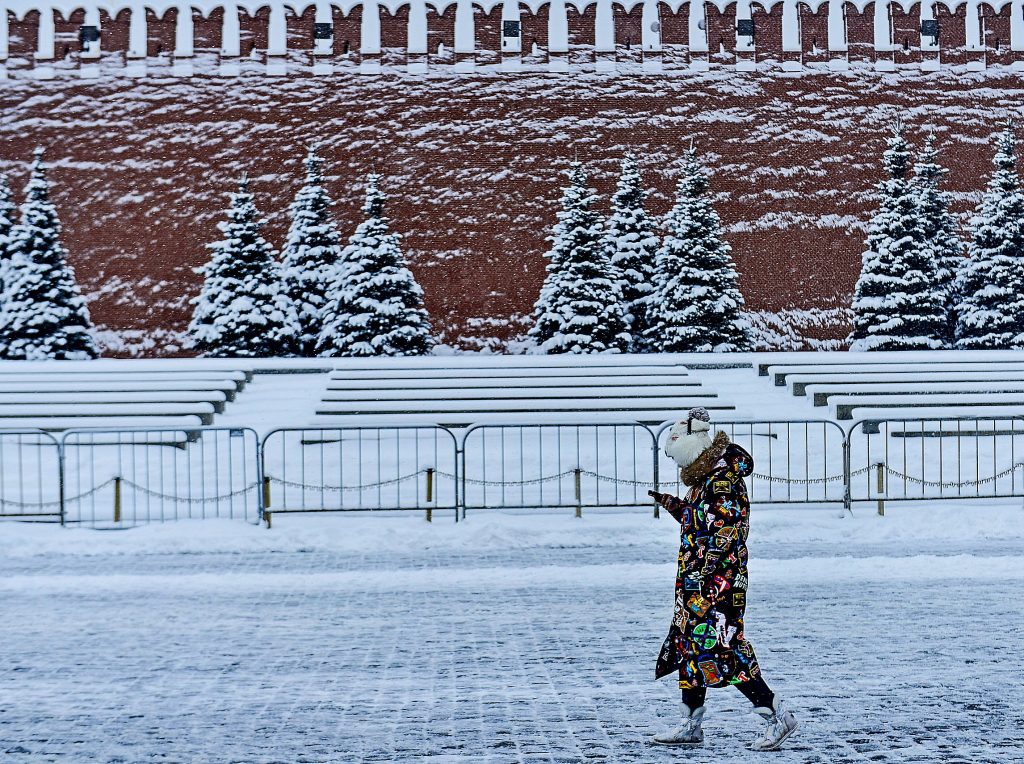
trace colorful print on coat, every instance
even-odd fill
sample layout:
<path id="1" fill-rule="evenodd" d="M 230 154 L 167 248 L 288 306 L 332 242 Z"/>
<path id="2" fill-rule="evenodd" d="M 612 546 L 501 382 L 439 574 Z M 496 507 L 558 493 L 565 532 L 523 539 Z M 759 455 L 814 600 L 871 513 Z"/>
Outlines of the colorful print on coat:
<path id="1" fill-rule="evenodd" d="M 749 500 L 743 478 L 753 473 L 753 460 L 749 453 L 729 440 L 725 432 L 719 432 L 710 447 L 683 474 L 684 483 L 692 487 L 684 498 L 655 493 L 655 499 L 681 524 L 681 541 L 678 563 L 673 620 L 657 661 L 656 679 L 678 670 L 680 688 L 715 687 L 741 683 L 758 678 L 760 671 L 753 649 L 744 636 L 743 624 L 747 586 L 747 540 L 749 525 Z"/>

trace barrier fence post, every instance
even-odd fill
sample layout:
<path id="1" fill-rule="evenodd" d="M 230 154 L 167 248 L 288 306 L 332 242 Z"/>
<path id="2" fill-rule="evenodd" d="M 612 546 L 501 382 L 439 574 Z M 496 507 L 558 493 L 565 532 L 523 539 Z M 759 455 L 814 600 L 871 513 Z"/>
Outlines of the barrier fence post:
<path id="1" fill-rule="evenodd" d="M 456 441 L 455 466 L 456 477 L 455 482 L 455 521 L 457 524 L 460 520 L 459 514 L 461 505 L 462 520 L 465 520 L 466 514 L 467 495 L 466 486 L 466 464 L 464 442 L 465 444 L 465 435 L 463 435 L 463 440 L 461 445 Z"/>
<path id="2" fill-rule="evenodd" d="M 63 528 L 66 523 L 66 500 L 65 467 L 63 441 L 57 445 L 58 463 L 58 495 L 60 518 L 60 524 Z"/>
<path id="3" fill-rule="evenodd" d="M 426 513 L 426 518 L 427 522 L 432 522 L 432 508 L 430 504 L 433 498 L 433 490 L 434 468 L 427 468 L 426 473 L 426 500 L 427 504 Z"/>
<path id="4" fill-rule="evenodd" d="M 852 489 L 851 454 L 850 439 L 852 436 L 853 428 L 844 436 L 842 447 L 843 453 L 843 479 L 844 485 L 843 508 L 839 516 L 843 519 L 848 511 L 852 515 Z"/>
<path id="5" fill-rule="evenodd" d="M 114 496 L 113 519 L 115 523 L 121 523 L 121 507 L 122 499 L 121 484 L 122 478 L 118 476 L 114 478 Z"/>
<path id="6" fill-rule="evenodd" d="M 575 498 L 576 502 L 575 517 L 580 519 L 582 516 L 582 505 L 581 482 L 581 469 L 578 467 L 574 469 Z"/>
<path id="7" fill-rule="evenodd" d="M 659 464 L 660 454 L 658 444 L 657 436 L 652 433 L 653 441 L 653 479 L 654 485 L 653 489 L 657 492 L 660 488 L 660 468 Z M 657 500 L 653 500 L 654 506 L 654 518 L 660 518 L 660 505 Z"/>
<path id="8" fill-rule="evenodd" d="M 884 516 L 884 500 L 882 497 L 885 489 L 884 484 L 885 467 L 884 463 L 880 462 L 875 465 L 877 469 L 877 491 L 879 495 L 877 503 L 877 512 L 879 516 Z"/>

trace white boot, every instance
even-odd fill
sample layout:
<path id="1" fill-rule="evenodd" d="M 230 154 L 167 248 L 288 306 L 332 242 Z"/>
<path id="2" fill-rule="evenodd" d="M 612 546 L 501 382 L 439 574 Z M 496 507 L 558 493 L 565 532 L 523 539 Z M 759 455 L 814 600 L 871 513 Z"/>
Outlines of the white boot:
<path id="1" fill-rule="evenodd" d="M 653 736 L 652 741 L 657 744 L 673 746 L 678 745 L 700 745 L 703 741 L 702 720 L 706 711 L 703 706 L 692 710 L 683 703 L 682 708 L 682 724 L 676 728 Z"/>
<path id="2" fill-rule="evenodd" d="M 759 738 L 750 746 L 750 750 L 757 751 L 771 751 L 779 749 L 785 740 L 795 732 L 798 726 L 798 722 L 793 714 L 785 708 L 782 702 L 776 698 L 771 708 L 759 707 L 754 709 L 754 713 L 763 718 L 767 723 L 766 727 Z"/>

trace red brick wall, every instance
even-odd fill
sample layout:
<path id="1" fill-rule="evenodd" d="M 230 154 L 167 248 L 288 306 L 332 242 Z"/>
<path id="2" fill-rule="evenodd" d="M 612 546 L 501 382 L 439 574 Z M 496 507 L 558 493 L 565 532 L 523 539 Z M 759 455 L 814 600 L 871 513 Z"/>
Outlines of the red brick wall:
<path id="1" fill-rule="evenodd" d="M 18 194 L 33 146 L 46 145 L 67 245 L 97 322 L 122 329 L 184 328 L 198 279 L 191 268 L 202 263 L 229 194 L 241 172 L 249 173 L 273 243 L 280 245 L 287 223 L 286 208 L 300 182 L 302 156 L 311 140 L 323 145 L 340 227 L 348 234 L 358 221 L 361 177 L 373 167 L 386 174 L 391 213 L 427 295 L 428 306 L 443 337 L 454 342 L 477 319 L 500 319 L 529 312 L 543 276 L 543 254 L 568 160 L 577 154 L 595 170 L 594 183 L 605 196 L 614 186 L 617 163 L 627 149 L 641 156 L 655 215 L 668 210 L 683 150 L 693 136 L 707 163 L 750 307 L 758 310 L 845 305 L 854 284 L 883 141 L 882 126 L 897 112 L 905 115 L 913 133 L 934 130 L 941 138 L 959 213 L 965 218 L 988 174 L 989 137 L 1020 86 L 1015 75 L 978 74 L 900 72 L 899 77 L 810 71 L 797 78 L 764 72 L 708 76 L 685 72 L 688 6 L 676 13 L 661 5 L 664 75 L 622 73 L 612 78 L 567 74 L 482 72 L 421 78 L 391 74 L 367 76 L 342 68 L 329 77 L 247 75 L 228 79 L 197 66 L 196 74 L 166 89 L 150 80 L 106 76 L 90 82 L 63 72 L 47 83 L 25 79 L 18 68 L 32 65 L 35 16 L 11 26 L 11 78 L 0 84 L 0 169 L 9 172 Z M 432 65 L 453 62 L 455 6 L 428 16 Z M 334 10 L 336 60 L 358 61 L 360 9 L 346 17 Z M 800 7 L 805 63 L 827 46 L 827 7 L 815 14 Z M 781 5 L 768 14 L 756 8 L 758 57 L 776 56 L 781 48 Z M 984 8 L 989 63 L 1008 61 L 1008 17 Z M 871 58 L 873 8 L 860 15 L 848 4 L 852 58 Z M 499 5 L 490 14 L 476 13 L 478 60 L 484 64 L 500 42 Z M 535 38 L 540 48 L 536 63 L 546 63 L 547 13 L 547 5 L 536 15 L 522 12 L 525 61 Z M 382 16 L 383 42 L 403 66 L 408 11 Z M 624 41 L 639 47 L 642 8 L 615 12 L 619 60 L 627 60 Z M 267 48 L 267 7 L 242 19 L 243 54 Z M 80 12 L 58 19 L 58 56 L 69 43 L 69 60 L 52 63 L 57 68 L 77 65 Z M 963 9 L 952 18 L 939 6 L 944 63 L 963 47 Z M 313 10 L 288 19 L 290 48 L 299 56 L 312 45 Z M 149 24 L 149 50 L 174 51 L 174 10 Z M 734 21 L 708 5 L 708 32 L 714 52 L 722 38 L 730 61 Z M 114 61 L 127 46 L 127 15 L 104 20 L 104 45 Z M 196 49 L 219 50 L 222 13 L 196 20 Z M 594 6 L 571 24 L 577 41 L 593 39 Z M 892 27 L 916 44 L 916 15 L 897 12 Z M 444 41 L 446 54 L 439 62 L 436 44 Z"/>

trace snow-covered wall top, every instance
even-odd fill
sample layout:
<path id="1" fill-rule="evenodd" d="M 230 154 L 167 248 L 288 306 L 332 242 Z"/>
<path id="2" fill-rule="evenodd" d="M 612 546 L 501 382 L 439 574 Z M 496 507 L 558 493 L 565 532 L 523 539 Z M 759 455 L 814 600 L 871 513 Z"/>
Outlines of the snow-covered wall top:
<path id="1" fill-rule="evenodd" d="M 404 15 L 405 33 L 397 44 L 415 56 L 433 51 L 432 22 L 454 8 L 450 47 L 464 59 L 487 45 L 480 35 L 478 11 L 487 16 L 500 7 L 501 29 L 497 46 L 505 56 L 523 53 L 524 16 L 546 15 L 546 49 L 551 54 L 567 53 L 574 44 L 589 44 L 597 54 L 614 53 L 623 35 L 653 59 L 669 44 L 662 17 L 686 12 L 685 44 L 694 54 L 729 49 L 755 64 L 764 39 L 779 36 L 783 53 L 802 53 L 808 46 L 804 17 L 821 13 L 828 17 L 824 36 L 810 43 L 834 53 L 846 53 L 852 43 L 869 43 L 878 54 L 912 46 L 937 58 L 939 51 L 953 46 L 981 52 L 990 44 L 994 19 L 1005 17 L 1005 39 L 995 42 L 1016 51 L 1024 51 L 1024 0 L 941 0 L 924 4 L 911 0 L 712 0 L 703 3 L 684 0 L 275 0 L 106 0 L 84 3 L 79 0 L 0 0 L 5 18 L 19 23 L 35 17 L 36 60 L 55 59 L 56 20 L 78 19 L 82 59 L 100 58 L 103 50 L 120 49 L 104 32 L 109 26 L 127 25 L 127 35 L 116 35 L 129 59 L 147 57 L 148 14 L 158 20 L 173 12 L 176 26 L 173 54 L 181 59 L 195 55 L 195 22 L 216 15 L 222 18 L 219 45 L 222 57 L 240 56 L 241 15 L 254 17 L 266 12 L 264 50 L 268 56 L 283 56 L 294 46 L 295 21 L 311 10 L 318 28 L 303 30 L 305 48 L 319 56 L 333 53 L 336 15 L 347 19 L 358 8 L 358 53 L 372 57 L 397 43 L 382 36 L 383 18 Z M 871 40 L 853 40 L 859 32 L 850 26 L 848 11 L 871 16 Z M 593 16 L 588 41 L 570 27 L 573 14 Z M 10 56 L 9 24 L 0 23 L 0 60 Z M 726 26 L 708 16 L 713 15 L 730 17 Z M 628 16 L 639 13 L 638 24 L 629 24 Z"/>

